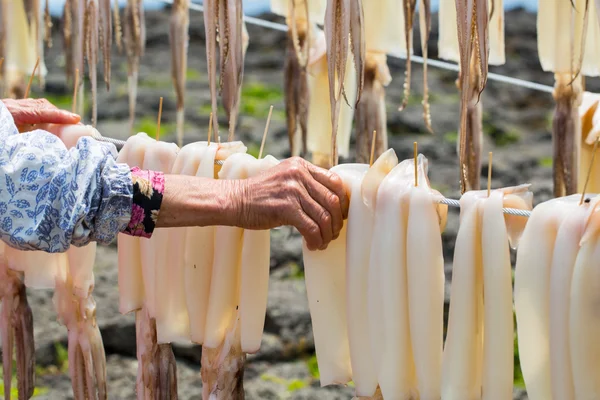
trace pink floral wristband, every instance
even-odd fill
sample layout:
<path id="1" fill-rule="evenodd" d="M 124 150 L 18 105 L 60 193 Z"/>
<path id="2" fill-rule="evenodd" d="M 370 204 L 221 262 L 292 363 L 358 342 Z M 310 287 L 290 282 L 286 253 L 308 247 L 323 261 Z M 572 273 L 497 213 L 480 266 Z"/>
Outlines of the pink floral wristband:
<path id="1" fill-rule="evenodd" d="M 149 238 L 151 237 L 155 227 L 162 201 L 165 184 L 163 172 L 142 170 L 137 167 L 131 169 L 133 185 L 132 209 L 130 222 L 123 233 L 134 236 Z"/>

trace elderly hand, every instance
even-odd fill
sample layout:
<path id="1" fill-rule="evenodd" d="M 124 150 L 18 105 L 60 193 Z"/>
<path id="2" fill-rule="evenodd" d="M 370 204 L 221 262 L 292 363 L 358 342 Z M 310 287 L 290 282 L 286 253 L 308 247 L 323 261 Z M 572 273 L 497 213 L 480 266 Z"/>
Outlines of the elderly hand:
<path id="1" fill-rule="evenodd" d="M 285 160 L 259 176 L 239 182 L 239 207 L 241 213 L 238 225 L 248 229 L 267 229 L 283 225 L 293 225 L 303 235 L 310 250 L 325 249 L 330 242 L 338 237 L 343 225 L 343 220 L 348 216 L 349 200 L 340 176 L 318 167 L 298 157 Z"/>
<path id="2" fill-rule="evenodd" d="M 156 227 L 208 226 L 237 226 L 245 229 L 264 230 L 286 225 L 295 226 L 303 236 L 310 250 L 325 249 L 332 240 L 338 237 L 344 221 L 348 214 L 349 200 L 340 177 L 324 169 L 317 167 L 299 157 L 295 157 L 284 161 L 260 175 L 249 179 L 229 180 L 218 180 L 180 175 L 165 175 L 165 188 Z"/>
<path id="3" fill-rule="evenodd" d="M 12 99 L 3 99 L 2 101 L 12 116 L 19 132 L 25 132 L 36 128 L 35 125 L 56 124 L 62 125 L 71 124 L 76 124 L 80 122 L 80 116 L 67 111 L 61 110 L 45 99 L 22 99 L 18 100 Z"/>

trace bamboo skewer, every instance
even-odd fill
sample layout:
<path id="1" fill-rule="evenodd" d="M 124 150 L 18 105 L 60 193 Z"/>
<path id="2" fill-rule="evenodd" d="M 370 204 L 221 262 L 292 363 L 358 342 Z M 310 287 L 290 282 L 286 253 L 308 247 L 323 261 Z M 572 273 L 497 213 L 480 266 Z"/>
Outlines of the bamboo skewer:
<path id="1" fill-rule="evenodd" d="M 39 66 L 40 58 L 38 57 L 32 73 L 29 80 L 28 84 L 25 91 L 24 97 L 26 100 L 29 96 L 30 91 L 32 83 L 38 67 Z"/>
<path id="2" fill-rule="evenodd" d="M 156 140 L 158 141 L 160 137 L 160 127 L 162 114 L 163 98 L 164 97 L 160 97 L 159 108 L 157 123 Z"/>
<path id="3" fill-rule="evenodd" d="M 207 142 L 207 146 L 210 146 L 211 140 L 212 127 L 213 119 L 213 115 L 211 111 L 209 119 L 208 137 Z"/>
<path id="4" fill-rule="evenodd" d="M 375 130 L 374 129 L 373 134 L 371 148 L 370 156 L 370 160 L 369 165 L 372 166 L 374 161 L 374 154 L 376 141 L 377 131 Z"/>
<path id="5" fill-rule="evenodd" d="M 260 148 L 259 153 L 258 159 L 261 159 L 264 148 L 269 127 L 271 119 L 273 109 L 273 105 L 271 105 L 270 108 L 266 123 Z"/>
<path id="6" fill-rule="evenodd" d="M 417 142 L 414 142 L 413 144 L 414 160 L 414 175 L 415 187 L 419 186 L 418 185 L 418 165 L 417 161 L 418 155 L 418 146 Z"/>
<path id="7" fill-rule="evenodd" d="M 491 187 L 492 167 L 492 161 L 493 153 L 489 151 L 488 173 L 487 190 L 487 197 L 490 197 Z"/>
<path id="8" fill-rule="evenodd" d="M 592 152 L 592 156 L 586 177 L 585 183 L 583 188 L 581 197 L 579 205 L 582 205 L 584 201 L 585 194 L 593 166 L 594 163 L 597 150 L 600 137 L 594 142 L 594 144 Z"/>
<path id="9" fill-rule="evenodd" d="M 72 109 L 72 113 L 76 113 L 77 96 L 79 80 L 79 69 L 77 68 L 76 67 L 75 72 L 74 89 L 73 96 Z"/>

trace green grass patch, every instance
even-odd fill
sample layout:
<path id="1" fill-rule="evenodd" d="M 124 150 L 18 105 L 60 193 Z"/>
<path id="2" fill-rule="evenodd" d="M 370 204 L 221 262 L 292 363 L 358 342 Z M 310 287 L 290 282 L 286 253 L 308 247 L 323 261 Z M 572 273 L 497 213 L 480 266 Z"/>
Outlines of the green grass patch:
<path id="1" fill-rule="evenodd" d="M 458 132 L 454 131 L 452 131 L 444 134 L 443 137 L 444 141 L 445 141 L 452 144 L 456 144 L 458 140 Z"/>
<path id="2" fill-rule="evenodd" d="M 198 70 L 191 68 L 188 67 L 186 71 L 186 81 L 200 81 L 202 74 Z"/>
<path id="3" fill-rule="evenodd" d="M 68 357 L 68 349 L 61 343 L 56 343 L 54 344 L 56 355 L 56 360 L 57 366 L 59 370 L 64 371 L 68 370 L 68 366 L 69 362 Z"/>
<path id="4" fill-rule="evenodd" d="M 170 76 L 157 76 L 155 75 L 148 79 L 140 79 L 138 86 L 141 87 L 156 89 L 168 89 L 172 88 L 173 84 L 172 80 Z"/>
<path id="5" fill-rule="evenodd" d="M 544 157 L 538 160 L 538 165 L 542 167 L 551 168 L 553 164 L 553 160 L 552 157 Z"/>
<path id="6" fill-rule="evenodd" d="M 304 270 L 299 267 L 297 263 L 292 263 L 290 266 L 290 278 L 293 279 L 303 280 L 305 277 Z"/>
<path id="7" fill-rule="evenodd" d="M 253 142 L 247 144 L 247 153 L 251 155 L 256 158 L 258 158 L 260 150 L 260 145 L 257 144 Z"/>
<path id="8" fill-rule="evenodd" d="M 268 374 L 261 375 L 261 380 L 266 381 L 273 382 L 280 385 L 285 386 L 287 392 L 292 393 L 305 387 L 309 384 L 305 381 L 297 379 L 286 379 L 272 375 Z"/>
<path id="9" fill-rule="evenodd" d="M 151 137 L 155 137 L 157 128 L 157 119 L 150 117 L 144 117 L 139 119 L 135 125 L 134 132 L 143 132 L 147 133 Z M 166 135 L 173 134 L 176 130 L 176 123 L 167 123 L 161 122 L 161 136 Z"/>
<path id="10" fill-rule="evenodd" d="M 517 143 L 520 139 L 520 134 L 515 130 L 509 130 L 505 131 L 498 128 L 490 124 L 483 122 L 483 132 L 489 136 L 494 142 L 497 147 L 502 147 Z"/>
<path id="11" fill-rule="evenodd" d="M 320 375 L 317 361 L 316 354 L 311 355 L 306 361 L 307 369 L 308 367 L 309 372 L 314 379 L 319 379 Z"/>
<path id="12" fill-rule="evenodd" d="M 283 101 L 283 91 L 279 86 L 273 85 L 268 85 L 257 82 L 251 81 L 244 84 L 242 88 L 241 99 L 241 113 L 247 115 L 255 117 L 267 118 L 270 106 Z M 272 118 L 281 119 L 285 118 L 285 114 L 284 110 L 278 110 L 274 109 Z"/>

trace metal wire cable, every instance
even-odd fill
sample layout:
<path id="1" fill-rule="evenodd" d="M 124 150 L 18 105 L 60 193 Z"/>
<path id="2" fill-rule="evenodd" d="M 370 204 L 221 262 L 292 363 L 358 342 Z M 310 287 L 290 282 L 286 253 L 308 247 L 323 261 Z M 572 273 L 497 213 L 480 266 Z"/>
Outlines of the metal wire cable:
<path id="1" fill-rule="evenodd" d="M 123 147 L 126 141 L 106 137 L 102 136 L 96 129 L 91 137 L 99 141 L 111 143 L 115 145 L 119 149 Z M 516 216 L 529 217 L 531 213 L 530 211 L 510 208 L 503 208 L 503 212 L 507 214 L 515 215 Z M 450 206 L 460 208 L 460 204 L 458 200 L 445 198 L 441 200 L 438 202 Z M 215 160 L 215 164 L 219 165 L 223 165 L 223 160 Z"/>

